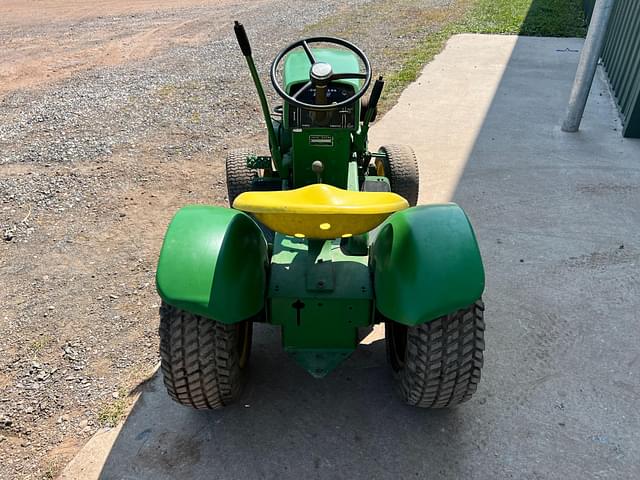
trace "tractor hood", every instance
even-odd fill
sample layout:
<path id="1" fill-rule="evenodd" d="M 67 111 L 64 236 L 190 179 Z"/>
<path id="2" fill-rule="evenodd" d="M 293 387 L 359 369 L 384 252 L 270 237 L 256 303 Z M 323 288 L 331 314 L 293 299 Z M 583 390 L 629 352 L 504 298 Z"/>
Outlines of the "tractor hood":
<path id="1" fill-rule="evenodd" d="M 346 73 L 359 72 L 360 68 L 357 56 L 351 52 L 343 50 L 328 48 L 313 48 L 313 53 L 317 61 L 328 63 L 332 66 L 333 73 Z M 289 54 L 285 60 L 283 74 L 283 80 L 286 93 L 291 91 L 291 86 L 300 83 L 305 83 L 309 81 L 309 75 L 311 66 L 309 60 L 303 51 L 294 51 Z M 349 79 L 345 80 L 339 80 L 338 82 L 352 85 L 356 91 L 360 86 L 360 80 L 356 79 Z"/>

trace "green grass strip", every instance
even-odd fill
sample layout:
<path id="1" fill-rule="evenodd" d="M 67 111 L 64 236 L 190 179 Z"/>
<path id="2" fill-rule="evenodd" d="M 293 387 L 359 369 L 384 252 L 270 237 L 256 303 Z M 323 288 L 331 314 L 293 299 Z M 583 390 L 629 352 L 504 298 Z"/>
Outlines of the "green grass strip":
<path id="1" fill-rule="evenodd" d="M 505 34 L 560 37 L 584 37 L 586 33 L 586 24 L 581 0 L 464 0 L 460 2 L 464 13 L 443 24 L 439 30 L 429 35 L 419 44 L 404 54 L 402 65 L 400 69 L 387 75 L 385 85 L 385 92 L 382 98 L 381 110 L 386 111 L 393 105 L 406 85 L 416 80 L 425 64 L 429 63 L 443 48 L 446 42 L 452 35 L 464 33 Z"/>

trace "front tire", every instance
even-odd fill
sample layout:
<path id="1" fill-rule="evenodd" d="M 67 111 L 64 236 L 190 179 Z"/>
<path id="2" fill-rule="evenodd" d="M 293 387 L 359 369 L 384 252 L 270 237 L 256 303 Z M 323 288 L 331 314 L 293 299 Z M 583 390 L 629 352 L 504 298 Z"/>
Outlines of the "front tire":
<path id="1" fill-rule="evenodd" d="M 385 335 L 388 359 L 393 371 L 399 393 L 404 401 L 410 405 L 425 408 L 440 408 L 451 407 L 469 400 L 476 390 L 480 380 L 483 363 L 484 339 L 485 324 L 483 316 L 484 304 L 479 300 L 472 305 L 426 323 L 410 327 L 385 319 Z"/>
<path id="2" fill-rule="evenodd" d="M 416 206 L 418 201 L 419 189 L 419 171 L 417 159 L 412 148 L 405 145 L 386 145 L 379 148 L 379 153 L 385 154 L 385 158 L 376 158 L 375 166 L 378 175 L 387 177 L 390 183 L 391 191 L 405 198 L 411 207 Z"/>
<path id="3" fill-rule="evenodd" d="M 258 170 L 250 169 L 247 165 L 247 158 L 253 154 L 245 150 L 232 150 L 228 155 L 226 159 L 226 171 L 228 198 L 229 206 L 233 208 L 233 203 L 237 196 L 245 192 L 253 190 L 253 181 L 258 175 Z M 267 228 L 265 225 L 258 221 L 252 215 L 252 217 L 260 227 L 268 244 L 272 244 L 274 240 L 274 232 Z"/>
<path id="4" fill-rule="evenodd" d="M 257 171 L 252 169 L 248 168 L 246 159 L 252 154 L 244 150 L 233 150 L 227 155 L 226 162 L 226 168 L 227 186 L 229 206 L 232 207 L 234 201 L 237 196 L 244 192 L 251 191 L 253 184 L 253 180 L 257 175 Z"/>
<path id="5" fill-rule="evenodd" d="M 160 342 L 161 368 L 168 393 L 173 400 L 181 404 L 198 409 L 218 409 L 235 401 L 241 394 L 246 378 L 251 345 L 252 327 L 252 320 L 229 325 L 196 315 L 163 303 L 160 309 Z"/>

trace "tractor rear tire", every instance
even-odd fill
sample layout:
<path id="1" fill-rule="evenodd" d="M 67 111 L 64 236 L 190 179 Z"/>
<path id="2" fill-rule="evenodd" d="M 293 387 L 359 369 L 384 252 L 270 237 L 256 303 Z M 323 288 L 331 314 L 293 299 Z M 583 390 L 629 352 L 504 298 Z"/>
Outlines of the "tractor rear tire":
<path id="1" fill-rule="evenodd" d="M 376 159 L 376 167 L 378 174 L 387 177 L 389 180 L 391 191 L 405 198 L 412 207 L 417 205 L 419 190 L 419 171 L 417 159 L 412 148 L 405 145 L 385 145 L 379 148 L 379 152 L 384 154 L 386 158 L 380 159 Z"/>
<path id="2" fill-rule="evenodd" d="M 247 167 L 246 158 L 252 154 L 244 150 L 233 150 L 227 155 L 226 162 L 226 170 L 227 186 L 229 206 L 232 207 L 234 201 L 237 196 L 244 192 L 251 191 L 253 184 L 253 180 L 257 173 L 256 171 Z"/>
<path id="3" fill-rule="evenodd" d="M 160 343 L 161 365 L 165 385 L 170 397 L 180 404 L 198 409 L 218 409 L 233 402 L 240 396 L 246 379 L 248 362 L 251 347 L 252 325 L 251 320 L 229 325 L 187 312 L 163 303 L 160 309 Z"/>
<path id="4" fill-rule="evenodd" d="M 426 323 L 410 327 L 386 319 L 385 332 L 388 359 L 393 370 L 398 390 L 406 404 L 423 408 L 440 408 L 451 407 L 469 400 L 476 390 L 481 377 L 481 369 L 483 365 L 484 337 L 485 326 L 483 316 L 484 304 L 480 299 L 472 305 Z"/>

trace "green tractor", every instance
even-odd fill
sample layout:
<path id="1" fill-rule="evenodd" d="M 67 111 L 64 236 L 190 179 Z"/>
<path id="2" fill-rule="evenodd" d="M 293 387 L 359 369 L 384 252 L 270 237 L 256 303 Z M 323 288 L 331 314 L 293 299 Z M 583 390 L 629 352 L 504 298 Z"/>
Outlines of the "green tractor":
<path id="1" fill-rule="evenodd" d="M 257 90 L 268 131 L 270 156 L 259 156 L 246 151 L 230 153 L 226 163 L 230 208 L 200 205 L 187 206 L 179 210 L 168 227 L 158 262 L 156 284 L 163 303 L 160 309 L 161 367 L 169 395 L 179 403 L 201 409 L 215 409 L 230 404 L 241 395 L 249 364 L 254 321 L 280 326 L 284 350 L 315 378 L 327 375 L 355 351 L 362 331 L 384 322 L 387 357 L 402 399 L 410 405 L 429 408 L 449 407 L 468 400 L 477 388 L 483 363 L 484 337 L 483 305 L 484 271 L 475 235 L 464 211 L 454 203 L 418 206 L 418 163 L 410 146 L 390 145 L 369 151 L 366 138 L 383 86 L 382 76 L 375 81 L 368 100 L 362 99 L 372 80 L 370 61 L 360 49 L 343 39 L 317 36 L 292 43 L 277 55 L 270 70 L 271 82 L 285 103 L 271 112 L 255 66 L 245 28 L 236 21 L 234 30 Z"/>

